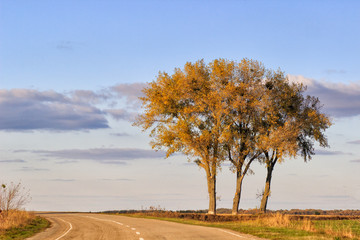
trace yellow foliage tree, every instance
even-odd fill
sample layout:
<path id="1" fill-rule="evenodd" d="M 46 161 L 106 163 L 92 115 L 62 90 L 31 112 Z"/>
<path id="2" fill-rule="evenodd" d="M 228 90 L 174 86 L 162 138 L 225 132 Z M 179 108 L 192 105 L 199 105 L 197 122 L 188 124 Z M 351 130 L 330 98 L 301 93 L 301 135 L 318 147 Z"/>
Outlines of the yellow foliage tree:
<path id="1" fill-rule="evenodd" d="M 182 152 L 197 163 L 198 166 L 204 169 L 206 173 L 209 197 L 209 214 L 216 214 L 216 177 L 218 168 L 224 159 L 223 149 L 219 140 L 223 129 L 223 123 L 226 116 L 223 103 L 223 93 L 219 90 L 225 86 L 228 80 L 227 67 L 232 68 L 223 60 L 215 60 L 207 66 L 202 59 L 194 63 L 187 62 L 183 70 L 177 68 L 172 75 L 163 72 L 159 74 L 156 80 L 150 83 L 148 87 L 143 90 L 145 97 L 141 98 L 143 103 L 144 113 L 136 120 L 135 125 L 141 126 L 144 130 L 151 129 L 150 135 L 153 139 L 151 142 L 152 147 L 156 149 L 166 148 L 167 157 L 176 152 Z"/>
<path id="2" fill-rule="evenodd" d="M 209 198 L 209 214 L 216 214 L 216 177 L 218 169 L 223 161 L 228 160 L 232 163 L 232 168 L 236 174 L 236 189 L 234 197 L 232 210 L 233 214 L 237 214 L 241 195 L 242 184 L 246 174 L 251 173 L 250 165 L 257 159 L 266 164 L 268 171 L 265 190 L 261 206 L 262 210 L 266 208 L 272 173 L 275 163 L 289 156 L 293 157 L 301 153 L 307 161 L 313 153 L 313 140 L 318 141 L 321 146 L 328 146 L 324 132 L 330 125 L 329 119 L 319 111 L 319 101 L 315 98 L 302 96 L 305 88 L 300 84 L 290 84 L 282 72 L 275 72 L 267 69 L 258 61 L 244 59 L 239 63 L 222 59 L 217 59 L 206 65 L 203 60 L 193 63 L 187 62 L 183 69 L 176 68 L 172 75 L 160 71 L 156 80 L 152 82 L 143 91 L 145 95 L 142 99 L 144 113 L 139 116 L 134 124 L 146 130 L 151 129 L 151 144 L 154 149 L 166 149 L 167 157 L 176 152 L 181 152 L 197 163 L 206 173 Z"/>
<path id="3" fill-rule="evenodd" d="M 328 147 L 327 139 L 324 133 L 326 129 L 330 127 L 331 123 L 329 119 L 321 110 L 320 102 L 318 98 L 311 96 L 303 96 L 306 89 L 302 84 L 290 83 L 282 71 L 268 71 L 264 84 L 266 91 L 263 101 L 267 103 L 261 118 L 261 130 L 258 146 L 262 153 L 259 157 L 260 161 L 266 165 L 267 173 L 264 191 L 261 201 L 260 210 L 266 213 L 268 199 L 270 194 L 270 188 L 273 171 L 276 163 L 284 161 L 285 158 L 293 158 L 299 155 L 303 157 L 305 162 L 309 160 L 314 153 L 313 142 L 318 142 L 321 147 Z"/>
<path id="4" fill-rule="evenodd" d="M 232 214 L 237 215 L 240 202 L 243 181 L 246 174 L 253 172 L 250 168 L 253 161 L 259 157 L 262 152 L 257 147 L 261 126 L 260 117 L 266 106 L 264 101 L 264 97 L 266 93 L 263 83 L 267 71 L 261 63 L 257 61 L 247 59 L 243 59 L 240 63 L 235 66 L 236 71 L 233 75 L 232 81 L 228 83 L 224 93 L 227 97 L 227 116 L 224 131 L 222 135 L 221 141 L 227 153 L 227 159 L 231 162 L 233 171 L 236 173 L 236 185 L 235 194 L 233 199 Z"/>

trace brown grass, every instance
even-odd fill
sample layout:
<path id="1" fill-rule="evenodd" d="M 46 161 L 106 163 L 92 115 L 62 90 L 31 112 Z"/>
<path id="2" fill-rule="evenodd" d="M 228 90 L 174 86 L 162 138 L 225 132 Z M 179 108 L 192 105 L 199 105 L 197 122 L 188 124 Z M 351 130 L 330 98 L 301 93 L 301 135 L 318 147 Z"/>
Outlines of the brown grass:
<path id="1" fill-rule="evenodd" d="M 268 215 L 264 217 L 259 216 L 255 221 L 252 221 L 256 224 L 265 226 L 284 227 L 288 227 L 292 224 L 291 223 L 289 216 L 283 214 L 278 213 L 274 214 Z"/>
<path id="2" fill-rule="evenodd" d="M 3 211 L 5 212 L 0 213 L 0 231 L 2 231 L 15 227 L 20 227 L 25 225 L 35 218 L 35 214 L 24 211 L 14 210 L 10 210 L 7 212 Z"/>
<path id="3" fill-rule="evenodd" d="M 272 227 L 289 228 L 311 232 L 316 232 L 313 222 L 309 219 L 295 220 L 291 219 L 291 216 L 284 214 L 279 213 L 275 213 L 273 214 L 261 215 L 256 218 L 258 219 L 246 221 L 247 224 L 259 226 Z"/>
<path id="4" fill-rule="evenodd" d="M 190 222 L 194 220 L 205 222 L 208 224 L 214 223 L 219 225 L 223 224 L 224 226 L 228 223 L 238 223 L 239 225 L 248 226 L 255 229 L 260 228 L 268 229 L 275 228 L 291 229 L 309 232 L 314 234 L 314 236 L 320 236 L 324 235 L 333 237 L 335 239 L 358 239 L 359 234 L 353 231 L 350 225 L 343 221 L 351 220 L 352 217 L 342 219 L 342 217 L 334 216 L 297 216 L 280 213 L 261 214 L 253 215 L 243 215 L 233 216 L 225 214 L 213 216 L 212 215 L 192 213 L 182 213 L 159 211 L 152 211 L 150 212 L 141 212 L 129 214 L 133 216 L 146 216 L 162 218 L 171 218 L 182 219 L 185 223 L 187 218 Z M 325 224 L 317 224 L 318 221 L 326 221 Z M 360 220 L 353 219 L 356 221 L 360 221 Z"/>
<path id="5" fill-rule="evenodd" d="M 268 215 L 260 216 L 255 220 L 246 221 L 248 224 L 260 226 L 273 227 L 277 227 L 290 228 L 299 230 L 303 230 L 309 232 L 320 233 L 324 233 L 331 236 L 342 238 L 348 238 L 352 239 L 356 237 L 351 228 L 351 227 L 344 225 L 340 221 L 336 224 L 328 222 L 323 228 L 316 228 L 314 223 L 310 219 L 292 220 L 290 216 L 285 214 L 277 213 Z"/>
<path id="6" fill-rule="evenodd" d="M 332 224 L 328 224 L 322 229 L 317 230 L 320 232 L 324 232 L 325 234 L 330 235 L 335 237 L 344 238 L 348 238 L 352 239 L 356 238 L 356 237 L 352 230 L 349 226 L 342 225 L 338 226 L 340 225 L 336 226 L 341 228 L 337 229 L 334 229 L 334 226 L 330 225 Z"/>

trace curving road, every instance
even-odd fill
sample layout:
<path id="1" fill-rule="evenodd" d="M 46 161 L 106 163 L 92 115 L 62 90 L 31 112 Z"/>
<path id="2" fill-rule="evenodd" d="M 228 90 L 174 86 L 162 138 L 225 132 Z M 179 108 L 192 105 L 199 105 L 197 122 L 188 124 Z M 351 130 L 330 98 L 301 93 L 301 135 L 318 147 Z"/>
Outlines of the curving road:
<path id="1" fill-rule="evenodd" d="M 194 240 L 202 239 L 213 240 L 255 240 L 260 238 L 238 233 L 230 230 L 182 224 L 164 221 L 150 219 L 134 218 L 122 216 L 97 214 L 69 213 L 46 213 L 41 215 L 52 222 L 52 227 L 28 239 L 31 240 L 67 240 L 71 239 L 98 240 L 181 240 L 189 239 Z"/>

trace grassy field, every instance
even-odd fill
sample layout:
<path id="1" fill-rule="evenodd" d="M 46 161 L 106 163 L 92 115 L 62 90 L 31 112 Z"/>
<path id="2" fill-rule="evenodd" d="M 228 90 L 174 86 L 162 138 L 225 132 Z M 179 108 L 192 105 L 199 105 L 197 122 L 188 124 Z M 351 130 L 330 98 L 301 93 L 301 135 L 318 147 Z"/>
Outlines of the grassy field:
<path id="1" fill-rule="evenodd" d="M 214 222 L 202 221 L 190 219 L 167 217 L 163 217 L 152 214 L 134 213 L 136 214 L 126 214 L 126 216 L 158 219 L 163 220 L 187 224 L 199 225 L 203 226 L 223 228 L 232 230 L 268 239 L 285 240 L 315 240 L 319 239 L 330 240 L 353 239 L 360 239 L 360 219 L 332 220 L 320 220 L 304 218 L 305 219 L 292 219 L 291 216 L 277 213 L 264 216 L 259 216 L 246 220 L 234 221 Z"/>
<path id="2" fill-rule="evenodd" d="M 0 213 L 0 240 L 6 240 L 15 239 L 17 240 L 24 239 L 33 235 L 36 233 L 41 231 L 46 228 L 50 226 L 50 223 L 46 219 L 38 217 L 31 213 L 24 211 L 10 211 L 6 213 Z"/>

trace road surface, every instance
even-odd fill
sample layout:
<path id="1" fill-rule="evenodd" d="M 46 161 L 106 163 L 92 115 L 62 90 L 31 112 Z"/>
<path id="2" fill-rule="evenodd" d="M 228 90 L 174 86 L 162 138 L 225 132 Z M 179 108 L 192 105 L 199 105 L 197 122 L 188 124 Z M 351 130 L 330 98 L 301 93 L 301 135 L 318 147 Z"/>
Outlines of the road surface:
<path id="1" fill-rule="evenodd" d="M 200 239 L 215 240 L 258 240 L 259 238 L 224 229 L 206 227 L 182 224 L 164 221 L 150 219 L 134 218 L 116 215 L 94 214 L 72 213 L 47 213 L 41 215 L 52 222 L 52 227 L 28 239 L 31 240 L 67 240 L 71 239 L 96 240 L 185 240 L 196 240 Z"/>

